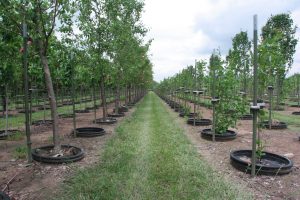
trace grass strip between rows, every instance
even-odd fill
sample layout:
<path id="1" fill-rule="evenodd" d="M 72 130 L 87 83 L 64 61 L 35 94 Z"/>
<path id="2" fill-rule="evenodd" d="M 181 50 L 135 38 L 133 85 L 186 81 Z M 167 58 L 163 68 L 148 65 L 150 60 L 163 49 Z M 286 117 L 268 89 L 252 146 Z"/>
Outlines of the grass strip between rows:
<path id="1" fill-rule="evenodd" d="M 216 173 L 200 158 L 196 150 L 183 133 L 159 98 L 154 93 L 150 92 L 138 106 L 137 109 L 130 118 L 125 120 L 117 129 L 117 133 L 107 143 L 101 161 L 97 166 L 81 170 L 72 178 L 68 182 L 64 187 L 63 195 L 60 199 L 148 199 L 243 199 L 249 198 L 239 189 L 226 181 Z"/>

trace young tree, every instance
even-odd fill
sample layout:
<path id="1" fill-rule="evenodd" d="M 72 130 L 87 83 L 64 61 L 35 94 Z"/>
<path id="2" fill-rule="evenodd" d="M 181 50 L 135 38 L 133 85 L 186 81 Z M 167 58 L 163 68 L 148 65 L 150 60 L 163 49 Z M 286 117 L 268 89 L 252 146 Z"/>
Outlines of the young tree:
<path id="1" fill-rule="evenodd" d="M 251 55 L 251 43 L 248 38 L 247 32 L 241 31 L 240 33 L 236 34 L 234 38 L 232 40 L 232 50 L 231 48 L 227 57 L 228 66 L 234 71 L 237 78 L 239 80 L 243 83 L 241 87 L 244 93 L 247 93 L 247 83 L 249 79 L 250 75 Z"/>
<path id="2" fill-rule="evenodd" d="M 29 36 L 33 41 L 34 51 L 39 55 L 40 61 L 43 67 L 45 79 L 45 83 L 51 108 L 51 117 L 53 121 L 53 140 L 55 152 L 59 152 L 60 148 L 57 108 L 55 95 L 53 87 L 53 83 L 50 71 L 48 56 L 49 56 L 48 50 L 51 45 L 51 39 L 56 31 L 66 31 L 71 29 L 65 28 L 70 25 L 72 21 L 71 19 L 75 11 L 73 8 L 74 2 L 67 0 L 52 0 L 54 1 L 42 0 L 30 1 L 24 0 L 20 2 L 16 0 L 11 1 L 3 0 L 0 5 L 2 12 L 15 26 L 15 30 L 18 30 L 20 35 L 22 33 L 21 22 L 23 21 L 28 24 Z M 56 26 L 60 21 L 60 27 Z"/>
<path id="3" fill-rule="evenodd" d="M 296 49 L 296 45 L 298 41 L 295 37 L 296 30 L 297 28 L 294 24 L 292 19 L 289 13 L 284 13 L 282 14 L 274 15 L 269 18 L 266 24 L 262 29 L 262 42 L 260 48 L 260 64 L 262 67 L 262 69 L 269 69 L 270 74 L 265 75 L 268 76 L 273 75 L 276 79 L 276 94 L 277 96 L 276 105 L 277 109 L 279 107 L 280 99 L 283 93 L 282 88 L 285 77 L 293 62 L 293 57 L 295 53 Z"/>

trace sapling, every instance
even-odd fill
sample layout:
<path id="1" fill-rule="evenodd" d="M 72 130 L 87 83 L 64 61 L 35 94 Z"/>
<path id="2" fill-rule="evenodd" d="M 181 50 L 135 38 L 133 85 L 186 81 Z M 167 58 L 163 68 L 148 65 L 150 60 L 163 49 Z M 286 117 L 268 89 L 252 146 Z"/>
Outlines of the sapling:
<path id="1" fill-rule="evenodd" d="M 262 109 L 261 108 L 258 112 L 258 120 L 257 133 L 256 146 L 257 144 L 256 153 L 256 157 L 258 161 L 261 161 L 262 156 L 263 156 L 266 154 L 263 152 L 265 147 L 263 140 L 262 142 L 261 134 L 263 123 L 263 122 L 266 117 L 266 112 Z"/>
<path id="2" fill-rule="evenodd" d="M 269 96 L 269 122 L 268 120 L 269 129 L 273 128 L 272 127 L 272 104 L 273 90 L 273 86 L 268 86 Z"/>

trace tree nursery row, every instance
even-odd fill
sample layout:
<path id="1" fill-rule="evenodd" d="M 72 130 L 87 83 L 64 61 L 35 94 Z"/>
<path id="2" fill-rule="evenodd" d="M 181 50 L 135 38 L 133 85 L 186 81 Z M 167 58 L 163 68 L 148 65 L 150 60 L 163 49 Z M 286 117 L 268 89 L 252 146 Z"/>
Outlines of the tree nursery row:
<path id="1" fill-rule="evenodd" d="M 85 156 L 84 151 L 81 147 L 61 143 L 62 136 L 70 133 L 62 133 L 61 118 L 73 118 L 73 127 L 72 136 L 77 137 L 94 137 L 104 135 L 106 131 L 97 124 L 112 124 L 117 122 L 117 117 L 122 117 L 145 93 L 148 87 L 152 85 L 152 65 L 148 57 L 148 52 L 151 41 L 144 40 L 147 30 L 141 22 L 141 15 L 143 3 L 135 0 L 125 1 L 106 0 L 102 1 L 95 0 L 83 1 L 72 0 L 38 1 L 0 1 L 0 57 L 1 61 L 0 68 L 0 111 L 0 140 L 6 140 L 1 149 L 14 144 L 14 140 L 26 134 L 25 156 L 30 164 L 33 159 L 39 162 L 54 163 L 63 163 L 77 161 Z M 51 125 L 53 135 L 49 145 L 41 146 L 37 143 L 32 144 L 32 134 L 43 132 L 43 127 Z M 78 116 L 91 111 L 94 112 L 94 126 L 86 127 L 80 127 L 76 125 Z M 108 110 L 108 105 L 114 102 L 114 108 L 112 112 Z M 100 106 L 102 111 L 100 119 L 96 111 Z M 16 147 L 15 151 L 23 151 L 20 147 Z M 7 193 L 7 186 L 2 190 Z M 36 148 L 31 149 L 33 144 Z"/>
<path id="2" fill-rule="evenodd" d="M 232 47 L 226 56 L 222 57 L 219 50 L 214 50 L 208 61 L 204 60 L 196 60 L 194 66 L 189 66 L 174 76 L 163 80 L 156 88 L 156 93 L 172 107 L 182 117 L 186 117 L 187 123 L 194 126 L 212 126 L 201 130 L 201 137 L 214 141 L 225 141 L 237 139 L 238 133 L 235 129 L 239 120 L 253 120 L 251 134 L 252 132 L 252 149 L 236 150 L 229 152 L 232 165 L 241 171 L 251 173 L 252 175 L 261 174 L 273 175 L 286 174 L 292 172 L 293 162 L 288 157 L 264 151 L 266 142 L 262 137 L 265 129 L 279 131 L 284 135 L 289 123 L 277 119 L 293 119 L 293 126 L 299 127 L 300 104 L 299 99 L 299 85 L 300 73 L 287 77 L 288 72 L 293 62 L 297 40 L 295 36 L 296 27 L 289 14 L 279 14 L 270 17 L 261 30 L 261 34 L 259 40 L 257 34 L 257 17 L 254 18 L 254 36 L 252 42 L 246 32 L 242 31 L 234 36 L 232 40 Z M 212 118 L 203 118 L 203 106 L 212 110 Z"/>

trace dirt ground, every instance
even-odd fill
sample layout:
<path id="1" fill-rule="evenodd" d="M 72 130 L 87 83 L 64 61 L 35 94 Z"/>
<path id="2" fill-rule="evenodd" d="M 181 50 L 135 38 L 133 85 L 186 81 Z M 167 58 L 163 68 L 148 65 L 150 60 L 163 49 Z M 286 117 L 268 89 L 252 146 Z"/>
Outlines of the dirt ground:
<path id="1" fill-rule="evenodd" d="M 85 158 L 78 162 L 70 164 L 54 165 L 35 162 L 31 165 L 28 165 L 25 159 L 20 159 L 16 160 L 13 155 L 13 151 L 17 146 L 25 144 L 25 138 L 20 141 L 10 141 L 0 140 L 0 190 L 6 189 L 5 191 L 14 199 L 18 200 L 45 199 L 50 199 L 54 193 L 60 189 L 60 185 L 65 181 L 78 169 L 92 166 L 99 162 L 102 150 L 106 142 L 114 133 L 115 127 L 125 118 L 118 118 L 118 123 L 111 125 L 97 125 L 92 123 L 95 114 L 92 112 L 85 114 L 77 114 L 77 127 L 84 127 L 88 126 L 105 128 L 106 132 L 104 136 L 93 138 L 73 138 L 70 134 L 73 129 L 72 118 L 68 119 L 60 119 L 59 126 L 62 137 L 61 144 L 70 144 L 82 148 L 85 153 Z M 33 148 L 40 146 L 51 144 L 52 132 L 52 126 L 31 126 Z M 97 110 L 97 118 L 102 117 L 102 108 Z M 127 118 L 134 111 L 134 107 L 126 113 Z M 109 112 L 112 112 L 113 104 L 109 104 Z"/>
<path id="2" fill-rule="evenodd" d="M 263 129 L 261 133 L 262 138 L 265 144 L 265 151 L 271 152 L 281 155 L 292 154 L 290 157 L 294 164 L 292 172 L 286 175 L 280 176 L 265 176 L 261 175 L 251 179 L 250 175 L 239 171 L 232 167 L 230 163 L 230 153 L 232 150 L 247 149 L 251 149 L 252 143 L 252 120 L 239 120 L 237 124 L 237 129 L 231 129 L 237 131 L 238 135 L 235 140 L 223 142 L 213 142 L 201 138 L 200 134 L 201 130 L 210 127 L 194 127 L 186 124 L 186 119 L 178 117 L 178 113 L 174 112 L 168 105 L 168 107 L 182 128 L 183 127 L 187 136 L 192 142 L 197 149 L 201 157 L 203 158 L 219 173 L 235 183 L 243 186 L 253 194 L 255 199 L 270 199 L 275 200 L 279 199 L 300 200 L 300 143 L 298 140 L 299 134 L 288 129 L 284 130 L 269 130 Z M 208 118 L 212 119 L 212 110 L 200 106 L 199 110 L 202 114 L 202 118 Z M 281 111 L 284 113 L 289 114 L 293 111 L 297 110 L 297 108 L 288 108 L 288 111 Z M 193 108 L 193 104 L 190 103 L 189 105 Z"/>

